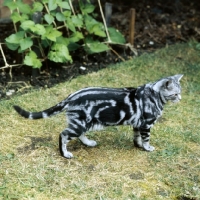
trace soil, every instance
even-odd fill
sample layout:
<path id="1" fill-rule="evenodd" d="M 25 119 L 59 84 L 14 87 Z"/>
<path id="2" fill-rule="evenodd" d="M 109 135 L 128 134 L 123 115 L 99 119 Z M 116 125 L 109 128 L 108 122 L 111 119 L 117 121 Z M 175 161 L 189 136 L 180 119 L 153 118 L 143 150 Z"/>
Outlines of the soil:
<path id="1" fill-rule="evenodd" d="M 128 44 L 129 40 L 130 9 L 134 8 L 136 12 L 135 31 L 134 45 L 135 51 L 133 51 L 128 47 L 114 46 L 112 47 L 114 51 L 106 52 L 87 56 L 83 51 L 76 52 L 72 54 L 73 60 L 73 64 L 63 63 L 62 65 L 50 62 L 46 62 L 39 71 L 26 66 L 15 67 L 8 69 L 4 69 L 5 64 L 2 56 L 0 56 L 0 98 L 10 98 L 15 94 L 28 92 L 32 88 L 47 88 L 61 82 L 69 80 L 77 76 L 89 73 L 93 71 L 97 71 L 108 66 L 109 64 L 114 63 L 121 62 L 128 59 L 132 59 L 136 54 L 135 52 L 139 55 L 145 52 L 152 52 L 159 48 L 179 42 L 186 42 L 193 39 L 200 41 L 200 15 L 199 11 L 200 7 L 200 0 L 194 0 L 189 1 L 185 0 L 137 0 L 133 1 L 123 0 L 111 0 L 108 2 L 112 3 L 112 16 L 110 22 L 110 26 L 117 28 L 125 37 Z M 5 45 L 2 45 L 6 59 L 9 64 L 20 63 L 21 58 L 20 55 L 7 49 Z M 8 23 L 4 24 L 0 23 L 0 43 L 4 42 L 5 38 L 14 32 L 13 25 Z M 105 5 L 105 0 L 101 2 Z"/>

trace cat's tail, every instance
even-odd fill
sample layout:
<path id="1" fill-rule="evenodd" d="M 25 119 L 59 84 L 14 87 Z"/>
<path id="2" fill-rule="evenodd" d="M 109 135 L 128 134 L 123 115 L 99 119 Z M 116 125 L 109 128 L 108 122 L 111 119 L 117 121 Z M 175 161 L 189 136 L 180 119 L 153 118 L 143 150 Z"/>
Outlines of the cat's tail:
<path id="1" fill-rule="evenodd" d="M 67 102 L 63 103 L 65 102 L 61 102 L 52 107 L 42 111 L 36 112 L 31 112 L 27 111 L 16 105 L 13 106 L 17 113 L 18 113 L 25 118 L 32 119 L 36 119 L 47 118 L 60 113 L 61 112 L 67 109 L 68 105 Z"/>

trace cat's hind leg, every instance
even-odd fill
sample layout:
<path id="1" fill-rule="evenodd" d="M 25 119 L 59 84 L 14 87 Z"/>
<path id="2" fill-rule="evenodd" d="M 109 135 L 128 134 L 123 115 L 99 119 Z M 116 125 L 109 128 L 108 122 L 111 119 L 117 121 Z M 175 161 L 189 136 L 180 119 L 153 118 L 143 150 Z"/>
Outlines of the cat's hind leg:
<path id="1" fill-rule="evenodd" d="M 68 128 L 66 129 L 60 134 L 59 139 L 59 147 L 61 155 L 62 156 L 66 158 L 72 158 L 73 156 L 73 154 L 67 150 L 67 145 L 70 140 L 75 138 L 76 137 L 71 137 L 69 132 Z"/>
<path id="2" fill-rule="evenodd" d="M 140 132 L 138 128 L 135 128 L 133 127 L 134 136 L 133 141 L 135 146 L 141 148 L 143 147 L 142 142 L 142 140 Z"/>

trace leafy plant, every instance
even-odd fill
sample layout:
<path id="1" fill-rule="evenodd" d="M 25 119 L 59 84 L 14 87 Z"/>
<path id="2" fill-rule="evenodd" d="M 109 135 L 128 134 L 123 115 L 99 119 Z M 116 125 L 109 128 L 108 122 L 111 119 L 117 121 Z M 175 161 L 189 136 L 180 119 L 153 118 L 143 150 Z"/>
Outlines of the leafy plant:
<path id="1" fill-rule="evenodd" d="M 6 0 L 4 4 L 6 6 L 10 9 L 12 13 L 11 18 L 14 24 L 16 32 L 8 37 L 6 39 L 6 43 L 9 49 L 18 51 L 18 53 L 23 53 L 25 54 L 23 63 L 34 68 L 40 68 L 42 65 L 42 61 L 48 59 L 55 62 L 73 62 L 71 52 L 81 48 L 83 48 L 87 54 L 97 53 L 109 50 L 110 48 L 109 44 L 116 44 L 114 43 L 124 44 L 125 42 L 123 35 L 113 28 L 108 28 L 109 36 L 109 41 L 105 30 L 106 28 L 103 23 L 97 21 L 92 13 L 94 12 L 95 6 L 88 1 L 79 1 L 76 7 L 76 14 L 75 12 L 71 0 L 52 0 L 34 1 L 31 6 L 23 3 L 22 0 Z M 17 31 L 16 24 L 20 24 Z"/>

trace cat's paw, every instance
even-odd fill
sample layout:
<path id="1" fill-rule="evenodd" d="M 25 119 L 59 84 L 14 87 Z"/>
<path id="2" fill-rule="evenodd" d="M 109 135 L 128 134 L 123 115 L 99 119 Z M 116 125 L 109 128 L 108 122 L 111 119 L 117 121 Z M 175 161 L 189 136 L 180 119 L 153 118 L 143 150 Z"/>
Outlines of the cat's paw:
<path id="1" fill-rule="evenodd" d="M 79 138 L 82 142 L 84 144 L 88 146 L 93 147 L 97 145 L 97 142 L 93 140 L 89 140 L 85 135 L 81 135 Z"/>
<path id="2" fill-rule="evenodd" d="M 140 148 L 142 148 L 143 147 L 142 142 L 138 142 L 138 140 L 133 140 L 134 146 Z"/>
<path id="3" fill-rule="evenodd" d="M 155 147 L 148 145 L 143 144 L 144 151 L 145 150 L 150 152 L 155 150 Z"/>
<path id="4" fill-rule="evenodd" d="M 97 145 L 97 142 L 93 140 L 88 140 L 87 143 L 84 143 L 88 146 L 93 147 Z"/>
<path id="5" fill-rule="evenodd" d="M 68 159 L 73 158 L 73 154 L 71 152 L 67 151 L 66 151 L 63 156 L 64 157 Z"/>

